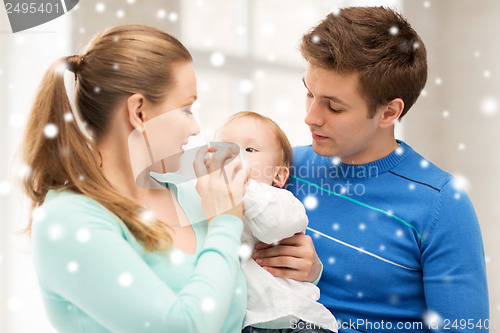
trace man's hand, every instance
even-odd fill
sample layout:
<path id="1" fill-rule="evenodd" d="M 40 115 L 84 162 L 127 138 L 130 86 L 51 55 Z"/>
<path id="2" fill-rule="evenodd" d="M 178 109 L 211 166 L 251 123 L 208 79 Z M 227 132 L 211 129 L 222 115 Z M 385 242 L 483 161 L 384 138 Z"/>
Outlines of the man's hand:
<path id="1" fill-rule="evenodd" d="M 321 272 L 321 264 L 314 247 L 311 237 L 302 233 L 298 233 L 291 237 L 282 240 L 276 245 L 271 245 L 260 242 L 255 245 L 255 251 L 252 256 L 260 266 L 264 268 L 276 277 L 280 277 L 289 278 L 297 281 L 314 282 Z"/>

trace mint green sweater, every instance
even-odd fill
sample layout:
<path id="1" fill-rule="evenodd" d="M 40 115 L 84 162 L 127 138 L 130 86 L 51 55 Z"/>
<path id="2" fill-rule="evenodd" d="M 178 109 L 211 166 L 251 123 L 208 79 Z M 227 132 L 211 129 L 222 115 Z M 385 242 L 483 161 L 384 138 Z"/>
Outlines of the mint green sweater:
<path id="1" fill-rule="evenodd" d="M 85 196 L 66 192 L 49 191 L 43 205 L 35 211 L 32 233 L 34 262 L 48 316 L 53 326 L 60 332 L 125 332 L 135 333 L 144 332 L 240 332 L 246 309 L 246 283 L 239 265 L 238 250 L 243 226 L 241 220 L 231 215 L 221 215 L 211 221 L 192 224 L 197 240 L 196 252 L 193 256 L 174 248 L 167 252 L 147 252 L 137 241 L 121 220 L 95 201 Z M 193 193 L 184 193 L 177 198 L 191 221 L 197 221 L 202 211 Z"/>

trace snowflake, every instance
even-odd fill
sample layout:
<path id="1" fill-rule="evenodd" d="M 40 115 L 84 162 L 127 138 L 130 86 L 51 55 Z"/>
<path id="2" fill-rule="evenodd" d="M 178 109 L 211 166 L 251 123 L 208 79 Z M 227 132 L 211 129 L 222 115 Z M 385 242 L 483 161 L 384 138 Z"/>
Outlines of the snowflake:
<path id="1" fill-rule="evenodd" d="M 337 16 L 339 15 L 341 10 L 339 9 L 341 8 L 333 8 L 331 12 L 332 15 Z"/>
<path id="2" fill-rule="evenodd" d="M 379 248 L 381 251 L 385 251 L 386 247 L 385 245 L 380 245 Z"/>
<path id="3" fill-rule="evenodd" d="M 67 265 L 67 270 L 71 273 L 76 273 L 78 271 L 79 267 L 78 263 L 74 261 L 70 261 Z"/>
<path id="4" fill-rule="evenodd" d="M 22 306 L 22 302 L 20 298 L 16 297 L 10 297 L 7 302 L 7 306 L 10 311 L 16 311 L 20 310 Z"/>
<path id="5" fill-rule="evenodd" d="M 248 94 L 252 92 L 253 88 L 253 85 L 251 80 L 247 79 L 244 79 L 239 82 L 239 88 L 240 92 L 244 94 Z"/>
<path id="6" fill-rule="evenodd" d="M 332 161 L 332 164 L 336 166 L 340 164 L 341 162 L 339 158 L 337 157 L 333 157 L 331 163 Z"/>
<path id="7" fill-rule="evenodd" d="M 185 258 L 185 257 L 182 251 L 175 249 L 173 249 L 170 254 L 170 259 L 174 265 L 179 265 L 183 263 Z"/>
<path id="8" fill-rule="evenodd" d="M 32 215 L 33 222 L 39 222 L 43 220 L 45 218 L 46 214 L 43 208 L 42 207 L 38 207 L 33 210 Z"/>
<path id="9" fill-rule="evenodd" d="M 269 53 L 267 57 L 267 60 L 270 62 L 274 62 L 276 59 L 276 57 L 274 53 Z"/>
<path id="10" fill-rule="evenodd" d="M 204 312 L 211 312 L 215 309 L 215 305 L 216 305 L 214 300 L 210 298 L 204 298 L 201 303 L 201 307 Z"/>
<path id="11" fill-rule="evenodd" d="M 420 43 L 418 42 L 414 42 L 413 44 L 413 48 L 416 49 L 418 49 L 420 47 Z"/>
<path id="12" fill-rule="evenodd" d="M 242 293 L 242 292 L 241 288 L 237 288 L 235 291 L 236 296 L 237 295 L 241 295 Z"/>
<path id="13" fill-rule="evenodd" d="M 309 196 L 305 197 L 303 203 L 306 209 L 308 210 L 312 210 L 316 209 L 318 205 L 318 201 L 316 197 L 312 195 L 307 195 Z"/>
<path id="14" fill-rule="evenodd" d="M 81 243 L 85 243 L 89 241 L 91 237 L 91 235 L 90 231 L 86 228 L 82 228 L 78 230 L 76 234 L 76 239 Z"/>
<path id="15" fill-rule="evenodd" d="M 169 20 L 172 22 L 176 22 L 178 19 L 178 14 L 175 12 L 171 12 L 169 15 Z"/>
<path id="16" fill-rule="evenodd" d="M 422 161 L 421 159 L 420 166 L 423 168 L 427 168 L 429 165 L 429 161 L 428 161 L 424 159 Z"/>
<path id="17" fill-rule="evenodd" d="M 444 110 L 442 113 L 443 118 L 448 118 L 450 114 L 451 113 L 447 110 Z"/>
<path id="18" fill-rule="evenodd" d="M 442 324 L 442 319 L 440 315 L 436 312 L 431 310 L 425 313 L 423 317 L 423 320 L 426 326 L 426 327 L 436 329 Z"/>
<path id="19" fill-rule="evenodd" d="M 410 190 L 414 190 L 416 188 L 415 184 L 411 183 L 410 183 L 408 187 L 409 187 Z"/>
<path id="20" fill-rule="evenodd" d="M 55 72 L 57 76 L 63 76 L 65 72 L 68 68 L 68 64 L 66 63 L 61 63 L 57 65 L 55 69 Z"/>
<path id="21" fill-rule="evenodd" d="M 50 123 L 45 126 L 43 131 L 46 138 L 51 139 L 55 138 L 58 134 L 58 127 L 54 124 Z"/>
<path id="22" fill-rule="evenodd" d="M 120 9 L 121 10 L 117 10 L 116 15 L 118 18 L 123 18 L 125 15 L 125 11 Z"/>
<path id="23" fill-rule="evenodd" d="M 423 97 L 427 96 L 428 93 L 427 90 L 423 89 L 421 92 L 421 96 Z"/>
<path id="24" fill-rule="evenodd" d="M 359 224 L 359 228 L 362 232 L 363 231 L 366 229 L 366 225 L 364 223 L 360 223 L 362 224 Z"/>
<path id="25" fill-rule="evenodd" d="M 358 299 L 359 298 L 363 298 L 364 295 L 363 292 L 359 291 L 357 294 Z"/>
<path id="26" fill-rule="evenodd" d="M 247 244 L 241 244 L 238 250 L 239 257 L 243 260 L 248 260 L 250 257 L 252 253 L 253 249 Z"/>
<path id="27" fill-rule="evenodd" d="M 458 191 L 464 190 L 466 191 L 470 189 L 470 183 L 468 179 L 464 176 L 460 174 L 456 174 L 451 184 L 452 184 L 453 188 Z"/>
<path id="28" fill-rule="evenodd" d="M 485 70 L 483 73 L 483 75 L 485 78 L 489 78 L 491 76 L 491 72 L 489 70 Z"/>
<path id="29" fill-rule="evenodd" d="M 98 13 L 103 13 L 105 11 L 106 7 L 104 3 L 100 2 L 96 4 L 95 9 Z"/>
<path id="30" fill-rule="evenodd" d="M 336 260 L 335 259 L 334 257 L 329 257 L 328 260 L 329 265 L 330 264 L 334 264 Z"/>
<path id="31" fill-rule="evenodd" d="M 19 128 L 23 127 L 25 122 L 25 118 L 24 116 L 20 114 L 14 113 L 15 114 L 11 114 L 9 118 L 9 125 L 14 128 Z"/>
<path id="32" fill-rule="evenodd" d="M 113 65 L 113 69 L 115 70 L 119 70 L 120 69 L 120 65 L 118 63 L 114 63 Z"/>
<path id="33" fill-rule="evenodd" d="M 246 28 L 243 26 L 238 26 L 236 30 L 236 34 L 241 36 L 246 34 Z"/>
<path id="34" fill-rule="evenodd" d="M 135 0 L 127 0 L 127 3 L 130 4 L 134 4 L 135 2 Z"/>
<path id="35" fill-rule="evenodd" d="M 316 44 L 318 44 L 320 41 L 321 40 L 319 36 L 315 34 L 315 36 L 314 34 L 311 38 L 311 41 Z"/>
<path id="36" fill-rule="evenodd" d="M 141 220 L 147 223 L 153 223 L 155 220 L 156 222 L 156 216 L 154 212 L 154 211 L 148 209 L 144 209 L 139 213 Z"/>
<path id="37" fill-rule="evenodd" d="M 396 231 L 396 236 L 398 237 L 402 237 L 404 234 L 403 230 L 399 229 Z"/>
<path id="38" fill-rule="evenodd" d="M 397 26 L 393 26 L 389 29 L 389 33 L 394 36 L 398 34 L 399 32 L 399 28 Z"/>
<path id="39" fill-rule="evenodd" d="M 459 143 L 458 145 L 458 149 L 463 151 L 463 149 L 464 151 L 466 147 L 464 143 Z"/>
<path id="40" fill-rule="evenodd" d="M 83 27 L 82 26 L 79 30 L 80 35 L 81 34 L 84 34 L 86 31 L 87 30 Z"/>
<path id="41" fill-rule="evenodd" d="M 101 92 L 101 88 L 99 86 L 95 86 L 97 87 L 94 87 L 94 91 L 97 95 L 98 94 Z"/>
<path id="42" fill-rule="evenodd" d="M 480 52 L 479 51 L 475 51 L 473 55 L 475 55 L 473 56 L 477 58 L 480 57 Z"/>
<path id="43" fill-rule="evenodd" d="M 425 9 L 426 8 L 429 8 L 431 6 L 431 2 L 429 1 L 424 1 L 423 5 Z"/>
<path id="44" fill-rule="evenodd" d="M 482 112 L 485 116 L 491 116 L 495 115 L 498 111 L 498 102 L 496 98 L 492 97 L 487 97 L 481 100 L 480 108 Z"/>
<path id="45" fill-rule="evenodd" d="M 123 287 L 129 287 L 133 282 L 133 278 L 131 274 L 127 272 L 123 272 L 125 273 L 121 273 L 118 278 L 118 283 Z"/>
<path id="46" fill-rule="evenodd" d="M 334 223 L 332 226 L 333 229 L 335 230 L 339 230 L 340 226 L 338 223 Z"/>
<path id="47" fill-rule="evenodd" d="M 73 114 L 69 111 L 64 114 L 64 118 L 65 122 L 70 122 L 74 119 Z"/>
<path id="48" fill-rule="evenodd" d="M 8 181 L 2 180 L 4 181 L 0 181 L 0 195 L 6 195 L 10 193 L 11 189 L 10 183 Z"/>
<path id="49" fill-rule="evenodd" d="M 211 64 L 215 67 L 221 67 L 225 62 L 225 55 L 220 52 L 215 52 L 211 54 L 210 59 Z"/>
<path id="50" fill-rule="evenodd" d="M 274 24 L 270 23 L 266 23 L 262 25 L 261 31 L 264 36 L 270 37 L 274 35 L 275 33 L 275 28 Z"/>
<path id="51" fill-rule="evenodd" d="M 158 13 L 156 14 L 159 19 L 162 19 L 166 17 L 166 11 L 164 9 L 160 9 L 156 12 Z"/>
<path id="52" fill-rule="evenodd" d="M 395 151 L 396 154 L 398 155 L 402 155 L 404 152 L 404 148 L 400 146 L 398 146 Z"/>
<path id="53" fill-rule="evenodd" d="M 52 225 L 49 229 L 48 231 L 49 237 L 52 240 L 57 240 L 61 238 L 63 236 L 64 232 L 63 228 L 59 225 Z"/>
<path id="54" fill-rule="evenodd" d="M 435 84 L 437 85 L 441 85 L 442 83 L 442 79 L 439 77 L 435 79 Z"/>
<path id="55" fill-rule="evenodd" d="M 347 274 L 345 277 L 346 281 L 351 281 L 352 279 L 352 275 L 351 274 Z"/>
<path id="56" fill-rule="evenodd" d="M 150 322 L 145 322 L 144 325 L 145 328 L 149 328 L 151 326 Z"/>

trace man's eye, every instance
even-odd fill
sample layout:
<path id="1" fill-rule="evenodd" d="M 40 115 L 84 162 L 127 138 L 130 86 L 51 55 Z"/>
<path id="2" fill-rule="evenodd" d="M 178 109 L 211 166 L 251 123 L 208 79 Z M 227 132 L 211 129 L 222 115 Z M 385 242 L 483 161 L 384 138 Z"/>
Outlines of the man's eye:
<path id="1" fill-rule="evenodd" d="M 254 148 L 248 147 L 244 150 L 247 152 L 252 153 L 258 151 Z"/>
<path id="2" fill-rule="evenodd" d="M 328 106 L 329 110 L 335 113 L 339 113 L 343 111 L 341 110 L 335 109 L 330 106 Z"/>

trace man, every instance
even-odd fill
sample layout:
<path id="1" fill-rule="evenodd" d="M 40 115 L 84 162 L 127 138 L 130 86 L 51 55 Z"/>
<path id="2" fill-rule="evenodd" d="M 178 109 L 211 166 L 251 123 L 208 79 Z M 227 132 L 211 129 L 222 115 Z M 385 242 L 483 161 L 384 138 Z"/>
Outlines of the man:
<path id="1" fill-rule="evenodd" d="M 427 79 L 426 51 L 423 42 L 402 16 L 389 9 L 378 7 L 351 7 L 330 15 L 302 38 L 301 51 L 307 63 L 303 81 L 307 91 L 307 114 L 305 120 L 310 129 L 313 141 L 312 146 L 294 148 L 294 172 L 288 187 L 306 206 L 310 221 L 308 234 L 312 236 L 323 270 L 319 284 L 322 302 L 339 320 L 340 332 L 423 332 L 430 329 L 434 332 L 487 332 L 489 325 L 488 296 L 483 245 L 479 225 L 469 198 L 457 185 L 452 176 L 425 159 L 404 142 L 395 140 L 393 125 L 407 113 L 418 97 Z M 259 246 L 255 256 L 272 274 L 295 278 L 300 273 L 307 280 L 318 276 L 318 262 L 313 255 L 297 254 L 303 249 L 309 250 L 307 236 L 299 235 L 294 239 L 275 247 Z M 298 266 L 300 261 L 310 263 L 306 268 Z"/>

